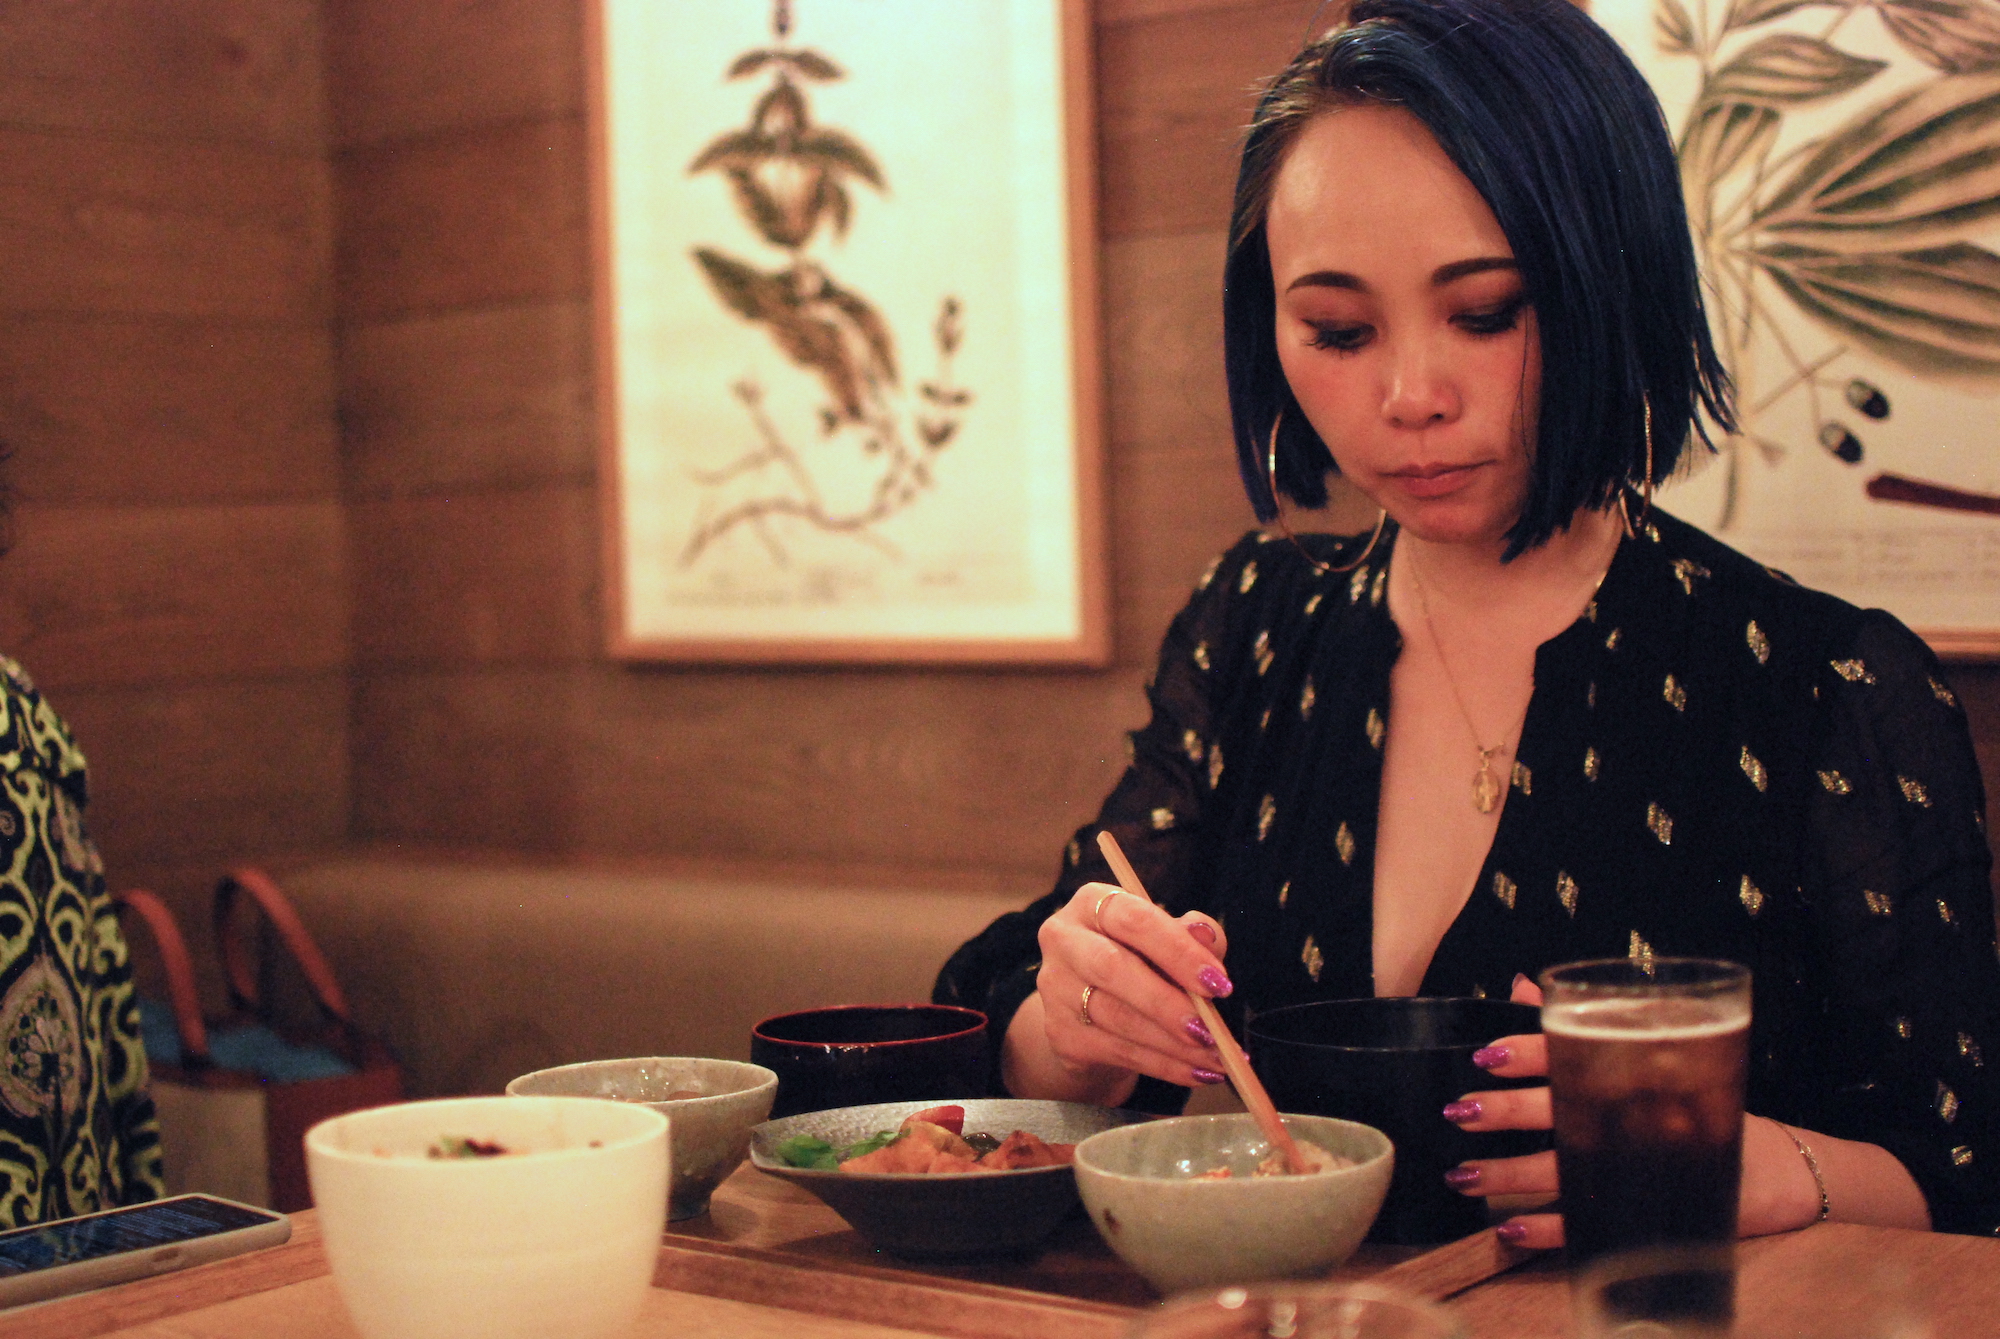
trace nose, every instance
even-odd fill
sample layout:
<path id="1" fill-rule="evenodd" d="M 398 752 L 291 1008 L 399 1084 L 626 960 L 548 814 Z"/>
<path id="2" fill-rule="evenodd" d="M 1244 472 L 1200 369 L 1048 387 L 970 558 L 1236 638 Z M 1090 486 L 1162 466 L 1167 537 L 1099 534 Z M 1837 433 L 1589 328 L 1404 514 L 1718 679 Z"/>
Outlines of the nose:
<path id="1" fill-rule="evenodd" d="M 1420 429 L 1444 424 L 1456 418 L 1461 407 L 1456 387 L 1443 359 L 1426 341 L 1404 340 L 1393 348 L 1387 365 L 1381 413 L 1383 417 L 1399 428 Z"/>

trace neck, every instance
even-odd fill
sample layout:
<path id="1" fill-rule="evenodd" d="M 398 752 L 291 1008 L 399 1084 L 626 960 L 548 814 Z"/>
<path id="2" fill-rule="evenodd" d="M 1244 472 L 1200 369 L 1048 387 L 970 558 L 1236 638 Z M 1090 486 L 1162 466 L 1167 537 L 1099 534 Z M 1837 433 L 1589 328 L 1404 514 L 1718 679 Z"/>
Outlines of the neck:
<path id="1" fill-rule="evenodd" d="M 1460 609 L 1509 607 L 1526 605 L 1584 603 L 1604 574 L 1624 533 L 1618 511 L 1579 511 L 1567 529 L 1556 532 L 1547 542 L 1503 563 L 1504 541 L 1446 542 L 1427 540 L 1405 529 L 1397 536 L 1396 555 L 1411 562 L 1433 606 L 1444 604 Z"/>

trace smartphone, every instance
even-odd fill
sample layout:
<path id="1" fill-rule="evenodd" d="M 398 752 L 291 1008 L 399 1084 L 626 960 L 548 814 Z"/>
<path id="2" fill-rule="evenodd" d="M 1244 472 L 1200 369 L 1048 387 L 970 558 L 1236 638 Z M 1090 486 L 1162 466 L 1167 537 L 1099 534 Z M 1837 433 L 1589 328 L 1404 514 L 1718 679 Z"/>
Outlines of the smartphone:
<path id="1" fill-rule="evenodd" d="M 291 1236 L 291 1222 L 286 1215 L 207 1195 L 188 1194 L 108 1211 L 0 1232 L 0 1307 L 10 1307 L 147 1277 L 283 1243 Z"/>

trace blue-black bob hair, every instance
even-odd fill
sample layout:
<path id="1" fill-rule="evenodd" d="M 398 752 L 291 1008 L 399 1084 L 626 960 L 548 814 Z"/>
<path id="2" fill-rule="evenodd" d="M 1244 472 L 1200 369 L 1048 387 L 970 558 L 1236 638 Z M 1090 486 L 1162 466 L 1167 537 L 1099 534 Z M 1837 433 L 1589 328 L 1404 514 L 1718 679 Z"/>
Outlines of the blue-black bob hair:
<path id="1" fill-rule="evenodd" d="M 1514 253 L 1540 331 L 1541 389 L 1527 503 L 1508 537 L 1507 558 L 1544 542 L 1582 509 L 1609 506 L 1624 488 L 1646 490 L 1672 473 L 1690 436 L 1734 428 L 1729 379 L 1712 346 L 1672 141 L 1655 94 L 1613 40 L 1569 0 L 1356 0 L 1344 25 L 1305 48 L 1266 88 L 1246 137 L 1235 196 L 1225 274 L 1225 361 L 1239 466 L 1253 509 L 1266 522 L 1279 513 L 1271 485 L 1303 507 L 1323 506 L 1334 459 L 1292 396 L 1279 363 L 1275 334 L 1275 293 L 1263 221 L 1276 176 L 1304 124 L 1328 110 L 1369 103 L 1397 104 L 1421 120 L 1491 208 Z"/>

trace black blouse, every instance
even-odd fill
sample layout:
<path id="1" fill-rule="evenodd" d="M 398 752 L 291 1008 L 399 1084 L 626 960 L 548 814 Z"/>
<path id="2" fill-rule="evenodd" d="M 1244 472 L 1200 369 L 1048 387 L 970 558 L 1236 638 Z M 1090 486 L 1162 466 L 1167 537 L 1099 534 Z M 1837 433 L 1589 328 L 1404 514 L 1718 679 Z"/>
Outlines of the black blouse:
<path id="1" fill-rule="evenodd" d="M 1430 996 L 1505 995 L 1515 974 L 1600 956 L 1695 955 L 1740 961 L 1755 973 L 1749 1109 L 1792 1124 L 1885 1146 L 1911 1170 L 1940 1229 L 2000 1233 L 2000 1084 L 1982 1049 L 2000 1044 L 2000 973 L 1981 782 L 1964 715 L 1930 649 L 1892 617 L 1807 590 L 1657 510 L 1638 536 L 1623 541 L 1595 598 L 1574 624 L 1538 649 L 1533 691 L 1500 824 L 1471 896 L 1437 948 L 1420 990 Z M 1253 532 L 1216 561 L 1168 632 L 1150 692 L 1152 721 L 1132 736 L 1132 763 L 1096 819 L 1070 842 L 1055 891 L 967 942 L 942 969 L 933 997 L 987 1010 L 997 1039 L 1034 986 L 1038 927 L 1085 882 L 1111 878 L 1093 844 L 1100 827 L 1114 831 L 1154 896 L 1176 914 L 1198 907 L 1225 924 L 1235 993 L 1221 1004 L 1238 1033 L 1247 1014 L 1311 1000 L 1372 995 L 1372 872 L 1391 669 L 1402 644 L 1385 600 L 1393 527 L 1355 571 L 1319 574 L 1294 545 Z M 1315 557 L 1338 564 L 1356 557 L 1360 539 L 1304 538 Z M 1186 1091 L 1147 1079 L 1134 1104 L 1176 1110 Z"/>

